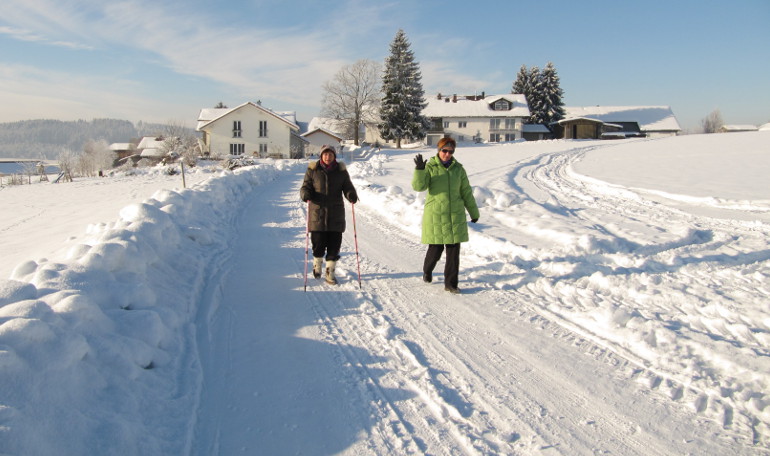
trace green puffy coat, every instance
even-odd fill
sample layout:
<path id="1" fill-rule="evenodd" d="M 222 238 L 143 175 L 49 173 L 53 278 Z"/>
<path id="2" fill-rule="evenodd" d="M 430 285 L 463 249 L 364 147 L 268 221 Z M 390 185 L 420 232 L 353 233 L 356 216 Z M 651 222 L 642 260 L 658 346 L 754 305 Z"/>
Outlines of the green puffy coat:
<path id="1" fill-rule="evenodd" d="M 468 232 L 466 214 L 466 209 L 471 219 L 479 219 L 479 211 L 466 173 L 462 165 L 453 158 L 448 169 L 443 165 L 437 156 L 433 156 L 427 163 L 424 170 L 415 169 L 412 181 L 412 188 L 416 191 L 428 191 L 425 202 L 422 224 L 422 234 L 421 243 L 426 244 L 453 244 L 468 241 Z"/>

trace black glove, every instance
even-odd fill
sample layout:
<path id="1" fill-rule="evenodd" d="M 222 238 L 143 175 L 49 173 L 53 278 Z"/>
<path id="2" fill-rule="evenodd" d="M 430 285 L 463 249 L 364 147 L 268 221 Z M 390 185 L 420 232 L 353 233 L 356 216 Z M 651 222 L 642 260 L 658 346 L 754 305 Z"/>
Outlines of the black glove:
<path id="1" fill-rule="evenodd" d="M 471 219 L 472 224 L 473 223 L 477 223 L 478 219 L 479 218 L 473 218 L 475 219 Z"/>
<path id="2" fill-rule="evenodd" d="M 351 204 L 355 204 L 358 200 L 357 194 L 355 193 L 351 193 L 349 196 L 349 200 Z"/>
<path id="3" fill-rule="evenodd" d="M 414 160 L 416 167 L 415 169 L 420 170 L 424 170 L 427 162 L 427 160 L 423 160 L 422 155 L 418 153 L 414 159 Z"/>

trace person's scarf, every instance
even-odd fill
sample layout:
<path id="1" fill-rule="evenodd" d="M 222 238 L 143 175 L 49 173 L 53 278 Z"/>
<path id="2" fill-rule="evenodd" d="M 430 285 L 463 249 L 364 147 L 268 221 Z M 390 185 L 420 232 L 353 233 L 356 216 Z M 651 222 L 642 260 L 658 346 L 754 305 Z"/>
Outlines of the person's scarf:
<path id="1" fill-rule="evenodd" d="M 443 161 L 437 154 L 437 157 L 440 163 L 446 168 L 448 168 L 451 164 L 453 160 L 453 157 L 449 157 L 451 158 L 447 161 Z"/>
<path id="2" fill-rule="evenodd" d="M 327 165 L 322 161 L 324 160 L 319 160 L 319 162 L 323 170 L 328 172 L 334 170 L 338 165 L 336 159 Z"/>

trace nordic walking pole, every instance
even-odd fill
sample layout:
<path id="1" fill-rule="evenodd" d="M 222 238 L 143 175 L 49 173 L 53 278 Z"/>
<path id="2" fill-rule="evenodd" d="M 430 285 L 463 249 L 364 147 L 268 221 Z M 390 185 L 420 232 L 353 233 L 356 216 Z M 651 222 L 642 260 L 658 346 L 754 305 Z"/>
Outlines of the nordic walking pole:
<path id="1" fill-rule="evenodd" d="M 304 290 L 306 293 L 307 287 L 307 283 L 308 279 L 307 275 L 308 263 L 309 236 L 309 206 L 310 202 L 308 199 L 307 203 L 306 232 L 306 247 L 305 251 L 304 272 Z"/>
<path id="2" fill-rule="evenodd" d="M 352 217 L 353 219 L 354 237 L 355 248 L 357 264 L 358 274 L 359 289 L 363 288 L 362 287 L 361 283 L 360 264 L 358 248 L 357 236 L 356 225 L 355 208 L 355 204 L 351 202 Z"/>

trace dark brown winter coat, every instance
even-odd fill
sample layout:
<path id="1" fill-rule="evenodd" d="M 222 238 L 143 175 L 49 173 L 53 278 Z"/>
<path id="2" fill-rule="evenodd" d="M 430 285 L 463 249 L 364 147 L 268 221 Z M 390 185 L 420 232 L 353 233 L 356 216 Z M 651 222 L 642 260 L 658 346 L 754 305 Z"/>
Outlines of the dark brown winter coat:
<path id="1" fill-rule="evenodd" d="M 300 196 L 303 201 L 309 201 L 309 231 L 331 231 L 344 232 L 346 227 L 343 195 L 352 203 L 357 202 L 357 194 L 344 163 L 339 162 L 331 169 L 327 170 L 321 165 L 319 160 L 310 164 L 305 174 L 303 183 L 300 192 Z"/>

